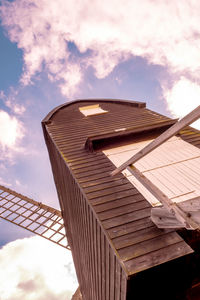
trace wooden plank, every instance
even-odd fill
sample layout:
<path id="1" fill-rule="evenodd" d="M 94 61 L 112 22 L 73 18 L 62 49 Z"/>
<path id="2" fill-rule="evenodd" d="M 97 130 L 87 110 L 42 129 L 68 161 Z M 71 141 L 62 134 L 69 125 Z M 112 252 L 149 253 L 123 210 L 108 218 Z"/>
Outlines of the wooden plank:
<path id="1" fill-rule="evenodd" d="M 99 213 L 98 215 L 100 220 L 102 221 L 108 219 L 125 214 L 125 213 L 129 213 L 146 208 L 150 207 L 150 205 L 146 200 L 142 200 L 144 201 L 141 201 L 131 204 L 117 208 L 111 208 L 111 209 L 104 212 Z"/>
<path id="2" fill-rule="evenodd" d="M 190 199 L 186 201 L 178 203 L 177 205 L 185 211 L 188 212 L 194 212 L 198 210 L 200 210 L 200 197 L 195 197 L 197 198 Z"/>
<path id="3" fill-rule="evenodd" d="M 110 166 L 109 164 L 105 167 L 99 166 L 98 170 L 97 168 L 93 170 L 86 172 L 77 173 L 75 174 L 77 179 L 81 179 L 85 177 L 94 176 L 94 179 L 97 174 L 100 174 L 100 179 L 102 175 L 106 175 L 106 172 L 108 172 L 112 170 L 113 168 L 113 166 L 110 162 Z"/>
<path id="4" fill-rule="evenodd" d="M 103 190 L 99 190 L 96 192 L 92 192 L 88 194 L 87 195 L 89 200 L 95 199 L 96 198 L 103 197 L 111 195 L 116 194 L 119 192 L 129 189 L 129 190 L 132 189 L 132 185 L 128 181 L 124 184 L 119 186 L 114 186 Z"/>
<path id="5" fill-rule="evenodd" d="M 129 246 L 132 245 L 149 240 L 167 233 L 173 230 L 162 230 L 158 229 L 155 225 L 155 227 L 144 228 L 144 229 L 134 232 L 118 237 L 112 239 L 113 244 L 114 244 L 116 249 L 121 249 Z"/>
<path id="6" fill-rule="evenodd" d="M 140 230 L 151 227 L 155 227 L 154 223 L 151 221 L 149 217 L 141 219 L 140 219 L 136 221 L 131 222 L 124 224 L 108 229 L 108 233 L 111 239 L 128 234 L 129 233 L 140 231 Z"/>
<path id="7" fill-rule="evenodd" d="M 108 169 L 103 172 L 102 171 L 95 174 L 94 173 L 92 174 L 84 174 L 86 175 L 80 178 L 78 178 L 78 181 L 81 186 L 86 183 L 87 185 L 90 181 L 92 183 L 96 181 L 101 180 L 108 178 L 112 178 L 110 176 L 110 166 Z M 121 176 L 123 176 L 122 173 Z"/>
<path id="8" fill-rule="evenodd" d="M 116 264 L 115 269 L 116 267 L 115 274 L 115 278 L 116 276 L 115 281 L 115 300 L 120 300 L 120 296 L 121 280 L 121 272 L 122 270 L 120 265 L 118 261 L 116 259 Z"/>
<path id="9" fill-rule="evenodd" d="M 144 241 L 134 245 L 129 246 L 125 248 L 119 249 L 118 252 L 120 256 L 123 261 L 134 259 L 138 257 L 155 251 L 159 249 L 164 248 L 170 245 L 175 244 L 183 240 L 182 239 L 176 232 L 170 232 L 172 233 L 168 233 L 155 237 L 154 239 L 150 238 L 149 240 Z"/>
<path id="10" fill-rule="evenodd" d="M 126 300 L 127 298 L 127 278 L 125 273 L 122 269 L 121 284 L 121 296 L 120 300 Z"/>
<path id="11" fill-rule="evenodd" d="M 126 268 L 129 273 L 129 275 L 132 275 L 141 272 L 145 270 L 156 266 L 174 259 L 190 254 L 194 252 L 184 241 L 180 241 L 180 242 L 173 244 L 169 245 L 165 247 L 152 252 L 138 257 L 127 261 L 125 263 Z"/>
<path id="12" fill-rule="evenodd" d="M 151 219 L 158 228 L 173 228 L 177 229 L 179 228 L 183 228 L 183 223 L 177 220 L 177 218 L 165 208 L 164 207 L 160 208 L 161 207 L 155 207 L 157 208 L 152 208 L 151 213 Z"/>
<path id="13" fill-rule="evenodd" d="M 97 205 L 110 202 L 115 200 L 122 199 L 122 202 L 124 197 L 131 196 L 132 194 L 133 198 L 135 195 L 139 195 L 139 193 L 137 189 L 136 189 L 132 186 L 131 190 L 129 187 L 125 190 L 117 191 L 119 192 L 115 193 L 92 199 L 90 199 L 90 201 L 92 204 L 93 205 Z"/>
<path id="14" fill-rule="evenodd" d="M 93 234 L 94 238 L 93 240 L 94 246 L 93 244 L 94 250 L 94 256 L 95 272 L 95 278 L 94 278 L 96 290 L 95 291 L 96 296 L 97 300 L 100 300 L 99 295 L 99 280 L 98 276 L 99 278 L 98 271 L 98 252 L 97 248 L 98 250 L 97 239 L 97 226 L 99 226 L 95 217 L 93 215 Z"/>
<path id="15" fill-rule="evenodd" d="M 105 294 L 106 296 L 106 300 L 110 300 L 110 247 L 109 243 L 106 243 L 105 247 L 106 253 L 105 252 L 106 256 L 106 290 Z"/>
<path id="16" fill-rule="evenodd" d="M 79 175 L 79 174 L 82 175 L 80 174 L 90 173 L 91 171 L 95 171 L 97 170 L 97 166 L 95 165 L 92 165 L 78 169 L 73 169 L 73 166 L 72 169 L 74 173 L 74 174 Z M 105 159 L 104 163 L 103 163 L 99 166 L 101 170 L 102 169 L 107 168 L 107 167 L 111 167 L 113 165 L 110 163 L 111 162 L 107 160 L 107 162 Z"/>
<path id="17" fill-rule="evenodd" d="M 159 207 L 155 208 L 152 208 L 151 213 L 151 218 L 154 223 L 159 227 L 157 228 L 182 228 L 183 224 L 176 219 L 175 216 L 163 207 Z M 197 197 L 197 198 L 177 203 L 176 205 L 189 215 L 200 227 L 200 197 Z"/>
<path id="18" fill-rule="evenodd" d="M 101 229 L 99 224 L 97 224 L 97 258 L 98 274 L 98 292 L 99 300 L 103 299 L 102 298 L 102 274 L 101 257 Z"/>
<path id="19" fill-rule="evenodd" d="M 105 240 L 105 236 L 103 232 L 101 230 L 101 246 L 100 244 L 101 248 L 101 264 L 102 280 L 102 287 L 101 285 L 102 293 L 102 300 L 105 300 L 106 298 L 106 279 L 107 281 L 106 272 L 106 258 L 105 243 L 106 243 Z"/>
<path id="20" fill-rule="evenodd" d="M 126 197 L 118 200 L 114 200 L 110 202 L 105 203 L 94 206 L 95 211 L 100 213 L 108 210 L 117 208 L 125 206 L 130 204 L 137 203 L 141 201 L 144 201 L 144 197 L 141 194 L 137 194 L 137 195 Z"/>
<path id="21" fill-rule="evenodd" d="M 115 299 L 115 268 L 116 258 L 113 252 L 112 248 L 110 248 L 110 299 Z"/>
<path id="22" fill-rule="evenodd" d="M 84 181 L 83 183 L 81 179 L 79 182 L 82 188 L 86 188 L 93 187 L 97 185 L 106 183 L 113 182 L 123 179 L 124 179 L 124 176 L 122 174 L 118 174 L 121 176 L 117 176 L 114 178 L 115 180 L 113 180 L 113 177 L 112 179 L 108 173 L 107 175 L 101 178 L 94 179 L 93 177 L 89 177 L 88 180 L 84 180 Z"/>
<path id="23" fill-rule="evenodd" d="M 86 189 L 84 189 L 87 194 L 94 192 L 101 191 L 105 189 L 112 188 L 116 186 L 120 186 L 126 184 L 124 183 L 129 183 L 126 178 L 121 178 L 115 181 L 110 181 L 102 183 L 100 182 L 96 182 L 96 184 L 92 186 L 86 187 L 84 188 Z"/>
<path id="24" fill-rule="evenodd" d="M 103 225 L 105 229 L 107 229 L 121 225 L 127 223 L 141 219 L 148 217 L 150 217 L 151 212 L 151 208 L 145 208 L 147 209 L 142 209 L 135 212 L 130 213 L 126 214 L 113 218 L 103 221 L 102 222 Z"/>
<path id="25" fill-rule="evenodd" d="M 133 164 L 140 159 L 149 153 L 175 135 L 182 129 L 197 120 L 200 116 L 200 104 L 199 106 L 187 115 L 172 126 L 162 134 L 149 144 L 124 163 L 116 169 L 111 173 L 112 176 L 116 175 L 121 172 L 130 165 Z"/>

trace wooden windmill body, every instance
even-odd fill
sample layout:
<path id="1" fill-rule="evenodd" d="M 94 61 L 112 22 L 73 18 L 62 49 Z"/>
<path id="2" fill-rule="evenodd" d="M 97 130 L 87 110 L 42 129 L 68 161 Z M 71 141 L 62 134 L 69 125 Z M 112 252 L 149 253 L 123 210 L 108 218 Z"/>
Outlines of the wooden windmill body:
<path id="1" fill-rule="evenodd" d="M 198 250 L 200 240 L 198 235 L 200 200 L 200 184 L 194 174 L 200 170 L 200 132 L 190 127 L 184 127 L 192 122 L 186 122 L 179 127 L 175 125 L 175 130 L 171 129 L 171 136 L 166 137 L 165 131 L 178 121 L 173 120 L 147 109 L 145 103 L 131 101 L 95 99 L 97 100 L 78 100 L 61 106 L 49 113 L 42 123 L 45 138 L 61 208 L 64 224 L 51 236 L 61 242 L 56 235 L 65 226 L 68 243 L 64 246 L 71 249 L 83 300 L 118 300 L 145 299 L 149 297 L 156 299 L 199 299 L 195 296 L 200 280 Z M 140 161 L 130 160 L 143 148 L 151 148 L 151 142 L 156 139 L 163 133 L 165 141 L 161 139 L 153 150 L 140 154 Z M 197 113 L 192 115 L 193 121 L 200 116 L 199 107 Z M 177 232 L 177 228 L 188 228 L 188 231 L 183 229 Z M 194 170 L 188 171 L 194 165 Z M 117 167 L 120 172 L 114 171 Z M 78 293 L 74 296 L 80 297 Z M 36 221 L 40 219 L 39 215 Z"/>

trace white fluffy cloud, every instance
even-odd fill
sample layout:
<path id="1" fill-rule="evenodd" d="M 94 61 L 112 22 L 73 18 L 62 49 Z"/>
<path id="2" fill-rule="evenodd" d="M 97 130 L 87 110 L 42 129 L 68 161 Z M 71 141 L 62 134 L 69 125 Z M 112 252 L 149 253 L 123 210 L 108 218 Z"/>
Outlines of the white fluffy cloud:
<path id="1" fill-rule="evenodd" d="M 21 123 L 16 117 L 12 116 L 11 116 L 6 112 L 2 110 L 0 110 L 0 147 L 1 155 L 5 156 L 0 158 L 2 159 L 6 157 L 6 156 L 10 156 L 14 151 L 19 151 L 20 149 L 18 146 L 18 142 L 22 139 L 24 135 L 24 131 L 23 127 Z"/>
<path id="2" fill-rule="evenodd" d="M 69 96 L 73 95 L 81 81 L 88 66 L 92 66 L 97 77 L 103 78 L 109 74 L 118 63 L 128 58 L 132 55 L 146 58 L 149 63 L 165 66 L 168 71 L 168 75 L 177 80 L 184 76 L 189 80 L 197 85 L 200 85 L 200 39 L 200 20 L 199 16 L 200 4 L 199 0 L 166 1 L 158 0 L 154 1 L 150 0 L 126 0 L 122 1 L 116 0 L 109 1 L 103 0 L 85 1 L 61 0 L 54 1 L 42 0 L 16 0 L 11 2 L 3 0 L 1 10 L 2 23 L 6 28 L 11 41 L 16 42 L 23 51 L 24 55 L 24 72 L 22 78 L 23 83 L 30 83 L 32 78 L 44 69 L 52 81 L 57 81 L 63 94 Z M 73 42 L 82 55 L 70 51 L 67 42 Z"/>
<path id="3" fill-rule="evenodd" d="M 78 285 L 77 282 L 73 265 L 71 254 L 69 251 L 39 237 L 31 237 L 9 243 L 0 250 L 0 300 L 19 300 L 23 299 L 30 300 L 41 300 L 45 299 L 54 300 L 70 300 Z"/>
<path id="4" fill-rule="evenodd" d="M 197 84 L 183 77 L 181 77 L 181 79 L 175 82 L 171 90 L 167 89 L 163 93 L 165 93 L 165 97 L 167 100 L 169 109 L 174 116 L 177 117 L 183 117 L 194 109 L 199 105 L 200 105 L 200 85 Z M 200 129 L 200 120 L 199 120 L 192 124 L 192 126 L 193 126 L 199 129 Z"/>
<path id="5" fill-rule="evenodd" d="M 14 155 L 20 152 L 24 152 L 24 150 L 20 144 L 25 134 L 25 129 L 23 123 L 17 118 L 25 112 L 25 108 L 22 104 L 18 104 L 16 101 L 17 91 L 12 88 L 11 87 L 9 97 L 6 97 L 3 91 L 0 91 L 0 98 L 5 106 L 9 109 L 9 114 L 7 111 L 0 109 L 0 161 L 4 162 L 13 162 Z M 0 180 L 2 182 L 1 177 Z"/>

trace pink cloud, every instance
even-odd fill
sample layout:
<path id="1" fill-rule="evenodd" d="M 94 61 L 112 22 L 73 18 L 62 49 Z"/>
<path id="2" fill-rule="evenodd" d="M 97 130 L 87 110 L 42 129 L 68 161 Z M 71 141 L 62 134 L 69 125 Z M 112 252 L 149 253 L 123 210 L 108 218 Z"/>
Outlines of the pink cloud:
<path id="1" fill-rule="evenodd" d="M 103 0 L 85 1 L 59 0 L 52 2 L 45 0 L 32 0 L 28 2 L 24 0 L 17 0 L 10 2 L 4 0 L 1 7 L 2 22 L 7 30 L 11 41 L 16 42 L 19 48 L 23 49 L 24 55 L 24 71 L 21 81 L 28 85 L 37 73 L 45 70 L 51 80 L 57 82 L 63 94 L 70 97 L 76 93 L 79 85 L 84 77 L 84 72 L 88 66 L 93 66 L 97 78 L 104 78 L 112 71 L 117 64 L 131 56 L 140 56 L 147 59 L 148 63 L 161 65 L 166 67 L 170 76 L 177 79 L 184 75 L 193 82 L 200 83 L 200 53 L 199 48 L 200 20 L 199 16 L 200 4 L 198 0 L 192 2 L 185 0 L 179 2 L 175 1 L 167 2 L 146 0 L 142 1 L 136 0 L 132 1 L 128 0 L 123 1 L 117 0 L 107 1 Z M 90 55 L 78 56 L 71 53 L 67 46 L 67 42 L 73 42 L 82 54 L 90 49 Z"/>

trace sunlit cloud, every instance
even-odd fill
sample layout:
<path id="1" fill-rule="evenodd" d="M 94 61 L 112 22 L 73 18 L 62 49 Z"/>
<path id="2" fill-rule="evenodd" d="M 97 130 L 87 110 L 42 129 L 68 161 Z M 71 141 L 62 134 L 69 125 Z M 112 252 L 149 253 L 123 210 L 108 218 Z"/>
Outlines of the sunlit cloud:
<path id="1" fill-rule="evenodd" d="M 45 0 L 33 0 L 28 2 L 24 0 L 16 0 L 12 2 L 3 0 L 1 10 L 2 22 L 6 29 L 11 40 L 17 43 L 18 47 L 22 49 L 24 54 L 24 71 L 21 80 L 24 84 L 30 83 L 34 76 L 45 70 L 51 80 L 57 81 L 63 94 L 69 96 L 76 92 L 79 84 L 83 79 L 84 72 L 88 66 L 93 66 L 97 78 L 103 78 L 109 74 L 119 62 L 128 59 L 131 55 L 145 57 L 149 63 L 165 66 L 170 74 L 184 74 L 195 77 L 199 80 L 200 60 L 199 42 L 200 26 L 199 12 L 200 8 L 200 1 L 189 2 L 186 0 L 169 2 L 144 0 L 124 1 L 116 0 L 108 1 L 83 1 L 75 2 L 71 0 L 66 1 L 60 0 L 52 2 Z M 79 55 L 72 53 L 68 46 L 68 42 L 73 42 L 79 50 Z"/>
<path id="2" fill-rule="evenodd" d="M 23 299 L 30 300 L 41 300 L 45 299 L 54 300 L 71 300 L 72 295 L 78 286 L 72 260 L 71 254 L 69 251 L 39 237 L 31 237 L 9 243 L 0 250 L 0 290 L 1 300 L 19 300 Z"/>
<path id="3" fill-rule="evenodd" d="M 200 85 L 197 84 L 183 77 L 180 77 L 182 78 L 174 83 L 172 88 L 164 90 L 164 95 L 167 101 L 170 112 L 176 117 L 183 117 L 194 109 L 199 105 L 200 105 Z M 200 120 L 199 120 L 192 124 L 192 126 L 197 128 L 200 129 Z"/>
<path id="4" fill-rule="evenodd" d="M 24 148 L 20 145 L 23 139 L 26 131 L 22 122 L 17 116 L 23 115 L 26 109 L 22 104 L 17 103 L 17 91 L 10 87 L 9 97 L 5 95 L 4 91 L 0 91 L 0 100 L 2 101 L 4 109 L 6 110 L 0 109 L 0 161 L 7 162 L 6 160 L 13 162 L 14 156 L 18 153 L 24 153 Z"/>
<path id="5" fill-rule="evenodd" d="M 12 152 L 19 151 L 23 150 L 18 147 L 18 145 L 19 141 L 23 138 L 24 134 L 24 129 L 22 123 L 14 116 L 9 115 L 6 111 L 0 110 L 0 151 L 2 151 L 5 157 L 8 156 L 12 156 Z M 3 159 L 3 157 L 0 158 Z"/>

